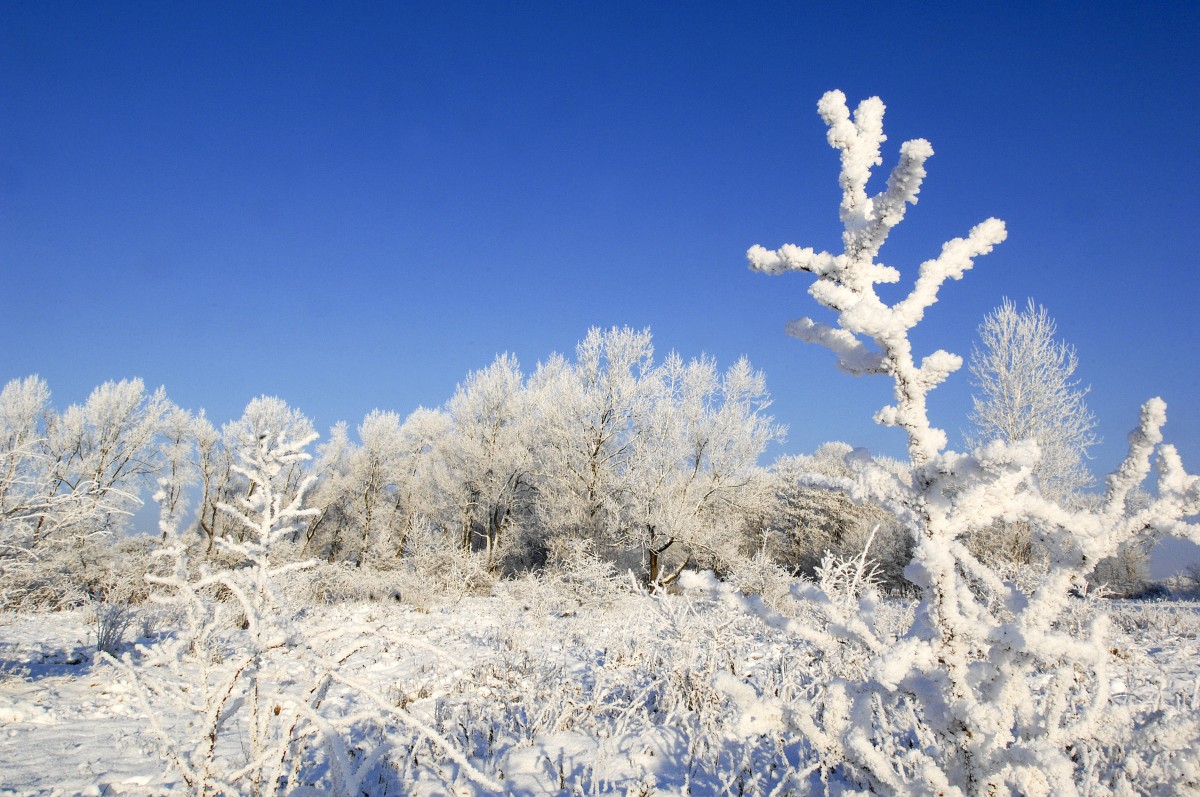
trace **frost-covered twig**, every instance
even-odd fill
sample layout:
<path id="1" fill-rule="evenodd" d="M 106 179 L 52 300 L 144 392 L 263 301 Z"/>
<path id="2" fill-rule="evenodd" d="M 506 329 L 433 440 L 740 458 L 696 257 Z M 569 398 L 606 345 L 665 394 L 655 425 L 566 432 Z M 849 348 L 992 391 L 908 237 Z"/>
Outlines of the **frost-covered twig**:
<path id="1" fill-rule="evenodd" d="M 844 253 L 836 255 L 788 245 L 772 251 L 756 245 L 747 252 L 751 269 L 772 275 L 791 270 L 807 271 L 819 277 L 808 292 L 822 305 L 838 312 L 837 328 L 805 318 L 789 323 L 788 332 L 805 341 L 820 343 L 837 353 L 840 367 L 853 373 L 881 373 L 893 377 L 897 403 L 880 411 L 877 421 L 906 430 L 914 464 L 926 462 L 946 445 L 945 433 L 930 426 L 924 407 L 927 392 L 960 367 L 962 358 L 940 350 L 915 363 L 907 332 L 923 319 L 925 310 L 936 302 L 941 285 L 948 279 L 960 279 L 977 257 L 990 251 L 1007 236 L 1003 222 L 991 218 L 974 227 L 966 238 L 957 238 L 945 243 L 939 256 L 922 264 L 918 279 L 907 297 L 889 307 L 876 293 L 875 284 L 899 282 L 900 272 L 874 260 L 891 229 L 903 219 L 907 204 L 915 204 L 925 173 L 924 163 L 934 152 L 923 138 L 906 142 L 884 192 L 869 198 L 865 189 L 872 167 L 881 163 L 883 103 L 876 97 L 861 102 L 851 118 L 844 94 L 833 90 L 823 96 L 817 108 L 829 127 L 828 142 L 841 153 L 843 198 L 841 206 Z M 877 350 L 868 349 L 863 338 L 877 346 Z"/>

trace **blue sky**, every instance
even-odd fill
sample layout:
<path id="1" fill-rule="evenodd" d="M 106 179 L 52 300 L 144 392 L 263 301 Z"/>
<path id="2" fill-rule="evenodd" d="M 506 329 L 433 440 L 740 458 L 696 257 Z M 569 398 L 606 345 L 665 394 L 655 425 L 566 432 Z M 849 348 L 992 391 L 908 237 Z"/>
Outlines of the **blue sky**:
<path id="1" fill-rule="evenodd" d="M 651 327 L 658 351 L 714 355 L 725 366 L 743 353 L 767 373 L 777 419 L 791 427 L 785 452 L 805 452 L 832 438 L 899 455 L 904 437 L 869 421 L 890 390 L 883 380 L 857 380 L 834 371 L 831 354 L 785 337 L 784 322 L 813 311 L 805 276 L 764 277 L 747 271 L 743 254 L 750 244 L 837 246 L 837 163 L 814 107 L 823 91 L 840 87 L 853 102 L 877 94 L 887 103 L 885 166 L 905 138 L 928 137 L 936 152 L 919 202 L 882 252 L 909 276 L 946 241 L 993 214 L 1007 221 L 1010 240 L 944 293 L 917 336 L 918 347 L 968 353 L 979 321 L 1006 296 L 1045 304 L 1077 351 L 1103 439 L 1093 463 L 1101 473 L 1114 466 L 1143 399 L 1162 394 L 1170 406 L 1167 431 L 1192 471 L 1200 470 L 1196 231 L 1199 217 L 1200 6 L 1193 3 L 812 4 L 654 3 L 16 3 L 0 5 L 0 381 L 39 372 L 63 408 L 105 380 L 140 376 L 185 406 L 228 421 L 256 394 L 278 394 L 326 429 L 340 419 L 356 425 L 369 410 L 441 405 L 467 373 L 513 351 L 528 371 L 554 351 L 570 351 L 591 325 Z M 954 437 L 966 424 L 970 388 L 965 370 L 933 396 L 933 415 Z"/>

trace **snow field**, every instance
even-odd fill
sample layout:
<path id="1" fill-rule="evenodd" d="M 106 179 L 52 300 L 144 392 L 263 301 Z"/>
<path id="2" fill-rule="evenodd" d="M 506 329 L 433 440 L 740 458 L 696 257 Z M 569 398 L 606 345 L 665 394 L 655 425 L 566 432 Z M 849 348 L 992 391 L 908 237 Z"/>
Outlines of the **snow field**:
<path id="1" fill-rule="evenodd" d="M 779 716 L 799 696 L 813 701 L 836 677 L 861 677 L 862 662 L 849 651 L 817 651 L 702 593 L 654 596 L 624 590 L 603 606 L 581 605 L 571 594 L 532 578 L 501 584 L 493 594 L 423 611 L 390 602 L 306 608 L 299 623 L 306 632 L 337 627 L 340 638 L 361 640 L 343 671 L 428 727 L 509 794 L 821 794 L 817 749 Z M 0 682 L 0 794 L 155 794 L 185 790 L 145 726 L 149 717 L 124 676 L 92 655 L 95 628 L 86 612 L 7 615 L 0 630 L 5 677 Z M 1111 617 L 1111 704 L 1130 723 L 1087 749 L 1076 767 L 1082 794 L 1109 794 L 1114 771 L 1122 770 L 1134 793 L 1174 793 L 1163 773 L 1195 765 L 1200 683 L 1200 609 L 1195 604 L 1081 603 L 1081 614 L 1103 610 Z M 320 713 L 344 731 L 351 760 L 384 749 L 362 786 L 370 794 L 487 794 L 494 790 L 473 781 L 436 741 L 375 711 L 368 700 L 348 690 L 332 692 Z M 300 700 L 313 675 L 297 662 L 280 681 L 262 687 L 284 700 Z M 245 722 L 231 725 L 217 752 L 232 761 L 245 753 Z M 315 745 L 301 772 L 320 783 L 329 764 Z M 855 790 L 845 771 L 833 775 L 829 785 L 836 794 Z M 187 733 L 187 717 L 158 717 L 170 733 Z M 908 605 L 892 604 L 897 633 L 911 617 Z M 245 633 L 232 628 L 223 634 L 234 656 Z M 365 710 L 371 722 L 345 722 Z"/>

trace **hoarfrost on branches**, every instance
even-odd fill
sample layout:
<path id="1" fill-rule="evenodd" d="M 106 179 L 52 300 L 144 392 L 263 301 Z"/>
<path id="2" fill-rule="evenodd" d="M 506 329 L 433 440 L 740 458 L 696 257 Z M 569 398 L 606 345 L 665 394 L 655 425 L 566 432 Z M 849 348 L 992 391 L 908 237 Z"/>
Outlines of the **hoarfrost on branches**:
<path id="1" fill-rule="evenodd" d="M 161 507 L 164 554 L 171 562 L 167 574 L 147 577 L 165 590 L 158 599 L 175 605 L 185 625 L 179 634 L 141 652 L 141 658 L 103 656 L 132 682 L 167 764 L 193 794 L 363 793 L 365 779 L 390 752 L 397 725 L 439 747 L 468 778 L 493 791 L 500 787 L 427 724 L 352 675 L 349 662 L 368 645 L 361 636 L 343 640 L 345 629 L 303 627 L 279 588 L 286 574 L 311 568 L 315 562 L 273 563 L 272 552 L 297 532 L 300 523 L 318 511 L 302 504 L 316 477 L 309 475 L 293 483 L 296 467 L 311 457 L 304 449 L 317 438 L 305 420 L 276 399 L 258 399 L 249 406 L 242 429 L 246 433 L 233 470 L 252 486 L 238 505 L 220 503 L 218 508 L 247 530 L 242 540 L 220 537 L 215 542 L 239 562 L 233 569 L 212 571 L 202 565 L 198 578 L 190 574 L 186 544 L 179 534 L 177 514 L 164 502 Z M 182 715 L 183 730 L 173 729 L 164 719 Z M 166 477 L 158 496 L 164 500 L 174 487 Z M 238 644 L 228 639 L 239 624 L 245 633 Z M 303 689 L 296 689 L 297 673 L 310 678 Z M 230 600 L 213 599 L 213 590 L 226 592 Z"/>
<path id="2" fill-rule="evenodd" d="M 1131 720 L 1110 703 L 1105 614 L 1099 613 L 1077 633 L 1063 620 L 1079 610 L 1072 595 L 1096 563 L 1139 534 L 1174 534 L 1200 540 L 1200 532 L 1185 519 L 1200 512 L 1200 479 L 1185 472 L 1175 448 L 1161 443 L 1166 403 L 1152 398 L 1143 408 L 1125 460 L 1109 478 L 1103 499 L 1094 511 L 1061 505 L 1039 490 L 1032 476 L 1042 456 L 1036 440 L 991 440 L 968 455 L 945 450 L 946 435 L 928 421 L 926 395 L 962 365 L 960 356 L 938 350 L 916 363 L 909 336 L 948 279 L 958 279 L 1007 235 L 1002 221 L 988 218 L 922 265 L 910 294 L 890 306 L 877 295 L 875 285 L 899 281 L 899 271 L 874 260 L 888 235 L 917 197 L 932 149 L 924 139 L 905 143 L 885 191 L 872 197 L 865 190 L 873 167 L 881 164 L 883 104 L 875 97 L 861 103 L 851 117 L 843 93 L 834 91 L 821 98 L 818 109 L 829 128 L 828 141 L 841 154 L 843 253 L 834 254 L 788 245 L 772 251 L 756 245 L 747 252 L 751 269 L 768 274 L 805 270 L 818 278 L 808 291 L 818 303 L 837 312 L 837 327 L 803 319 L 788 324 L 790 334 L 833 350 L 843 371 L 890 376 L 897 402 L 876 414 L 876 421 L 905 429 L 913 475 L 903 480 L 867 458 L 847 457 L 856 477 L 838 484 L 858 499 L 886 506 L 907 524 L 914 540 L 914 557 L 905 575 L 920 588 L 922 597 L 913 625 L 894 639 L 875 624 L 877 597 L 867 587 L 854 607 L 801 588 L 792 597 L 815 606 L 824 618 L 823 628 L 809 629 L 725 588 L 711 587 L 777 627 L 785 627 L 827 652 L 848 645 L 861 650 L 865 663 L 859 676 L 839 678 L 812 700 L 800 696 L 783 716 L 822 751 L 825 777 L 836 771 L 875 792 L 935 794 L 1079 794 L 1080 762 L 1105 746 L 1114 727 Z M 1022 593 L 974 557 L 964 543 L 969 536 L 999 521 L 1028 523 L 1048 553 L 1047 571 L 1034 589 Z M 1156 456 L 1159 480 L 1151 496 L 1137 503 L 1128 499 L 1149 475 Z"/>
<path id="3" fill-rule="evenodd" d="M 842 92 L 832 91 L 823 96 L 817 108 L 829 127 L 828 141 L 841 154 L 843 199 L 841 207 L 844 253 L 836 255 L 788 244 L 772 252 L 756 244 L 747 252 L 751 269 L 774 275 L 790 270 L 807 271 L 818 277 L 808 291 L 820 304 L 839 313 L 837 328 L 805 317 L 789 323 L 788 332 L 797 338 L 826 346 L 838 355 L 840 367 L 853 374 L 885 374 L 893 378 L 897 403 L 882 409 L 875 418 L 881 423 L 905 428 L 914 464 L 924 464 L 946 445 L 945 433 L 931 426 L 925 410 L 926 393 L 961 366 L 961 357 L 938 350 L 916 364 L 907 333 L 923 319 L 925 310 L 937 301 L 940 288 L 947 279 L 960 279 L 978 256 L 988 253 L 1007 236 L 1004 223 L 990 218 L 973 228 L 967 237 L 948 241 L 938 256 L 921 264 L 919 276 L 907 298 L 889 306 L 876 294 L 875 284 L 899 282 L 899 270 L 874 261 L 892 228 L 903 219 L 907 204 L 915 204 L 925 173 L 924 163 L 934 153 L 929 143 L 921 139 L 905 143 L 884 192 L 870 198 L 865 190 L 872 166 L 881 164 L 883 104 L 876 97 L 862 102 L 851 117 Z"/>

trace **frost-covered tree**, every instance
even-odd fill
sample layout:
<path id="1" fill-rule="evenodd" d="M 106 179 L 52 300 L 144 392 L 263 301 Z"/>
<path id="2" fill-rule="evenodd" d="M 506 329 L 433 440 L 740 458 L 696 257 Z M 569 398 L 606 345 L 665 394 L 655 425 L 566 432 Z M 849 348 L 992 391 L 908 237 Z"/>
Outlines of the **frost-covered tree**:
<path id="1" fill-rule="evenodd" d="M 722 375 L 710 357 L 686 361 L 674 352 L 656 365 L 650 331 L 615 328 L 606 331 L 593 328 L 577 347 L 574 360 L 557 355 L 540 365 L 526 387 L 533 469 L 530 523 L 537 527 L 543 549 L 566 550 L 555 538 L 562 536 L 587 541 L 586 551 L 640 570 L 649 584 L 671 581 L 690 559 L 713 565 L 725 564 L 738 548 L 748 512 L 763 496 L 764 472 L 756 465 L 760 453 L 783 432 L 765 412 L 770 403 L 763 376 L 742 359 Z"/>
<path id="2" fill-rule="evenodd" d="M 862 652 L 862 666 L 830 682 L 813 698 L 796 696 L 784 706 L 773 695 L 759 698 L 775 712 L 777 729 L 798 732 L 822 754 L 823 778 L 839 777 L 875 792 L 938 795 L 1079 794 L 1077 776 L 1130 718 L 1110 703 L 1105 618 L 1101 612 L 1076 633 L 1065 619 L 1078 610 L 1073 595 L 1095 563 L 1142 534 L 1175 534 L 1200 540 L 1200 531 L 1185 519 L 1200 513 L 1200 478 L 1185 473 L 1176 449 L 1161 442 L 1166 406 L 1159 398 L 1148 401 L 1130 438 L 1128 456 L 1111 476 L 1098 506 L 1078 509 L 1055 502 L 1038 491 L 1032 475 L 1040 457 L 1036 441 L 993 441 L 967 455 L 945 450 L 947 436 L 929 422 L 926 400 L 929 392 L 962 365 L 958 356 L 939 350 L 916 362 L 909 336 L 948 279 L 958 279 L 1007 235 L 1003 223 L 991 218 L 943 246 L 940 255 L 924 263 L 908 296 L 889 304 L 876 291 L 876 284 L 898 282 L 900 272 L 875 260 L 887 236 L 917 197 L 932 149 L 926 140 L 906 141 L 884 191 L 871 197 L 866 190 L 872 167 L 881 163 L 883 103 L 876 97 L 863 101 L 852 114 L 841 91 L 824 94 L 817 108 L 829 129 L 828 142 L 841 153 L 843 252 L 836 254 L 788 245 L 773 251 L 754 245 L 747 254 L 752 269 L 769 274 L 805 270 L 817 278 L 809 293 L 837 315 L 836 326 L 804 319 L 789 324 L 791 334 L 833 350 L 843 371 L 889 377 L 897 401 L 876 414 L 876 421 L 905 430 L 912 470 L 906 481 L 862 456 L 853 459 L 854 477 L 836 484 L 858 500 L 877 501 L 907 525 L 914 540 L 914 557 L 905 575 L 922 591 L 916 621 L 896 637 L 880 622 L 877 599 L 868 587 L 848 610 L 846 602 L 801 589 L 796 595 L 827 620 L 822 628 L 791 621 L 725 590 L 724 595 L 829 652 L 850 646 Z M 1047 553 L 1047 571 L 1033 590 L 1021 592 L 971 555 L 963 539 L 999 521 L 1029 523 Z M 1189 749 L 1200 736 L 1195 728 L 1159 737 L 1162 748 Z M 1127 500 L 1150 472 L 1157 458 L 1158 482 L 1144 505 Z M 1182 766 L 1176 788 L 1200 788 L 1200 773 Z M 1154 733 L 1155 716 L 1149 716 L 1140 733 Z"/>
<path id="3" fill-rule="evenodd" d="M 627 328 L 591 329 L 577 347 L 574 363 L 558 355 L 540 365 L 530 382 L 538 431 L 539 511 L 543 527 L 552 533 L 589 538 L 597 551 L 607 552 L 622 536 L 628 521 L 629 483 L 636 431 L 652 407 L 654 385 L 649 376 L 653 368 L 653 349 L 650 331 Z"/>
<path id="4" fill-rule="evenodd" d="M 120 519 L 128 515 L 141 504 L 138 495 L 143 488 L 151 485 L 160 466 L 162 453 L 158 438 L 164 421 L 175 409 L 162 388 L 148 395 L 141 379 L 107 383 L 96 388 L 83 405 L 73 405 L 61 414 L 50 418 L 46 430 L 46 455 L 49 460 L 49 496 L 68 495 L 81 497 L 88 512 L 86 520 L 68 524 L 75 536 L 113 530 Z M 34 532 L 36 539 L 54 532 L 53 522 L 41 522 Z"/>
<path id="5" fill-rule="evenodd" d="M 60 415 L 50 406 L 50 392 L 44 380 L 36 376 L 9 382 L 0 393 L 0 519 L 10 531 L 23 528 L 30 546 L 72 535 L 76 539 L 111 530 L 140 504 L 138 493 L 151 483 L 160 469 L 181 466 L 186 455 L 174 450 L 162 434 L 168 423 L 188 415 L 168 401 L 162 388 L 148 395 L 141 380 L 112 381 L 95 389 L 83 405 L 73 405 Z"/>
<path id="6" fill-rule="evenodd" d="M 185 440 L 191 415 L 170 402 L 162 389 L 148 394 L 140 380 L 109 382 L 93 390 L 86 402 L 58 414 L 50 404 L 50 390 L 39 377 L 11 381 L 0 393 L 0 571 L 4 576 L 4 600 L 29 605 L 63 605 L 98 596 L 125 579 L 114 576 L 114 569 L 137 569 L 140 557 L 133 556 L 134 543 L 119 553 L 109 538 L 141 504 L 140 494 L 164 474 L 175 474 L 185 485 L 191 468 L 191 452 Z"/>
<path id="7" fill-rule="evenodd" d="M 188 503 L 186 491 L 201 480 L 198 450 L 201 434 L 209 427 L 202 409 L 197 416 L 179 407 L 172 407 L 164 416 L 160 433 L 162 453 L 162 460 L 157 481 L 160 490 L 155 495 L 165 522 L 160 523 L 160 533 L 166 538 L 167 532 L 163 525 L 168 522 L 172 528 L 178 527 L 182 522 Z"/>
<path id="8" fill-rule="evenodd" d="M 49 387 L 39 376 L 9 381 L 0 393 L 0 521 L 3 525 L 7 545 L 11 546 L 22 531 L 29 531 L 52 512 L 56 503 L 51 495 L 49 459 L 45 447 L 44 429 L 51 412 Z"/>
<path id="9" fill-rule="evenodd" d="M 489 569 L 497 568 L 503 539 L 515 522 L 519 502 L 532 488 L 531 418 L 521 369 L 514 355 L 502 354 L 488 367 L 470 374 L 444 408 L 451 421 L 450 433 L 443 439 L 443 477 L 447 495 L 453 496 L 458 512 L 459 544 L 464 549 L 485 550 Z"/>
<path id="10" fill-rule="evenodd" d="M 1041 455 L 1032 473 L 1043 497 L 1071 505 L 1087 499 L 1080 492 L 1095 481 L 1085 463 L 1088 449 L 1096 443 L 1094 417 L 1084 403 L 1085 392 L 1073 378 L 1078 363 L 1074 348 L 1056 338 L 1056 326 L 1046 309 L 1030 301 L 1023 312 L 1007 299 L 979 325 L 979 344 L 973 347 L 970 368 L 976 392 L 970 417 L 974 428 L 968 436 L 969 445 L 980 445 L 996 438 L 1012 444 L 1026 439 L 1036 440 Z M 1027 522 L 1001 522 L 981 531 L 968 540 L 973 552 L 985 560 L 1024 564 L 1041 557 Z"/>
<path id="11" fill-rule="evenodd" d="M 262 396 L 249 402 L 241 418 L 224 426 L 223 433 L 227 447 L 233 451 L 236 458 L 244 458 L 247 454 L 258 450 L 265 438 L 277 436 L 287 440 L 307 440 L 316 438 L 316 433 L 311 420 L 298 409 L 290 407 L 282 398 Z M 272 488 L 287 501 L 292 501 L 310 474 L 306 465 L 311 458 L 306 456 L 287 461 L 286 466 L 271 471 Z M 246 481 L 248 494 L 252 496 L 262 480 L 241 467 L 234 468 Z"/>
<path id="12" fill-rule="evenodd" d="M 714 567 L 727 564 L 741 546 L 742 527 L 748 515 L 765 499 L 766 472 L 756 463 L 768 444 L 784 435 L 765 412 L 771 403 L 762 372 L 755 372 L 744 357 L 722 375 L 718 373 L 715 361 L 706 357 L 686 362 L 673 352 L 648 375 L 654 386 L 649 410 L 636 420 L 629 464 L 630 518 L 625 536 L 640 549 L 646 568 L 644 575 L 649 584 L 670 583 L 693 558 Z M 675 563 L 669 572 L 662 569 L 667 557 L 674 554 Z"/>
<path id="13" fill-rule="evenodd" d="M 234 453 L 227 445 L 220 431 L 204 416 L 200 414 L 195 423 L 197 463 L 200 479 L 200 495 L 195 523 L 197 528 L 207 541 L 207 552 L 213 552 L 217 539 L 225 535 L 225 528 L 231 524 L 218 507 L 234 497 Z"/>
<path id="14" fill-rule="evenodd" d="M 397 475 L 395 484 L 397 503 L 404 515 L 401 536 L 396 542 L 395 553 L 402 554 L 407 541 L 414 531 L 427 528 L 429 519 L 434 517 L 443 503 L 440 485 L 445 483 L 445 463 L 438 454 L 452 430 L 452 420 L 444 410 L 418 408 L 405 418 L 400 430 L 404 451 L 401 470 Z"/>
<path id="15" fill-rule="evenodd" d="M 1023 312 L 1007 299 L 979 326 L 979 345 L 973 348 L 969 366 L 976 389 L 970 419 L 974 427 L 973 441 L 983 444 L 996 438 L 1012 444 L 1029 438 L 1037 441 L 1041 459 L 1033 470 L 1043 497 L 1068 503 L 1074 494 L 1095 482 L 1085 462 L 1088 450 L 1097 443 L 1095 418 L 1084 403 L 1086 391 L 1073 376 L 1079 364 L 1074 348 L 1056 337 L 1056 326 L 1046 309 L 1030 300 Z"/>
<path id="16" fill-rule="evenodd" d="M 357 428 L 358 444 L 350 441 L 344 422 L 331 429 L 330 440 L 321 449 L 316 468 L 320 480 L 313 494 L 312 504 L 319 511 L 307 528 L 305 548 L 332 561 L 348 558 L 360 567 L 376 557 L 394 557 L 402 545 L 409 522 L 409 513 L 399 485 L 405 481 L 409 467 L 410 444 L 397 413 L 373 410 Z"/>

